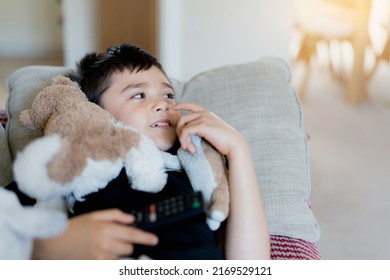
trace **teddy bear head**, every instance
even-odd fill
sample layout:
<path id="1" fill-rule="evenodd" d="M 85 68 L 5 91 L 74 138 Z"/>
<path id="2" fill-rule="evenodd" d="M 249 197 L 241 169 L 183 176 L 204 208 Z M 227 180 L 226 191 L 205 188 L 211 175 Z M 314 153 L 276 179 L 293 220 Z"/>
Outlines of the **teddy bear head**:
<path id="1" fill-rule="evenodd" d="M 36 128 L 43 131 L 47 125 L 47 123 L 53 114 L 59 114 L 59 107 L 63 110 L 70 106 L 79 102 L 85 102 L 87 99 L 84 93 L 80 89 L 78 84 L 63 76 L 59 76 L 53 79 L 53 84 L 52 84 L 41 91 L 34 100 L 30 109 L 22 111 L 20 116 L 20 120 L 24 125 L 32 128 Z"/>

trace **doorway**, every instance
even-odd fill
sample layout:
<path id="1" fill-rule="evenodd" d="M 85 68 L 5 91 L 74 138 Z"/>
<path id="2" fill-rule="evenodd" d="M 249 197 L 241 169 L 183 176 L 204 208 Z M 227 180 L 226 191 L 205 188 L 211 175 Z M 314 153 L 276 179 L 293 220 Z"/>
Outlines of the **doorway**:
<path id="1" fill-rule="evenodd" d="M 97 23 L 97 43 L 99 51 L 103 51 L 108 47 L 120 43 L 132 43 L 138 45 L 155 55 L 157 55 L 157 43 L 156 34 L 157 36 L 156 25 L 157 13 L 156 0 L 113 0 L 109 1 L 103 0 L 99 0 Z"/>

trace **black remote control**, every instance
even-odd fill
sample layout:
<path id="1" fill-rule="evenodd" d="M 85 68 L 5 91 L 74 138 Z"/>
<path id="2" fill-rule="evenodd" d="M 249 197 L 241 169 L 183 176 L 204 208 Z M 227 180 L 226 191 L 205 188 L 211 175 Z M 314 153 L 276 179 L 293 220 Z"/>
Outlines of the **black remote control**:
<path id="1" fill-rule="evenodd" d="M 151 230 L 184 220 L 201 216 L 205 217 L 205 213 L 203 199 L 201 192 L 195 192 L 174 197 L 149 205 L 149 206 L 139 210 L 129 212 L 134 215 L 136 218 L 135 226 L 145 230 Z"/>

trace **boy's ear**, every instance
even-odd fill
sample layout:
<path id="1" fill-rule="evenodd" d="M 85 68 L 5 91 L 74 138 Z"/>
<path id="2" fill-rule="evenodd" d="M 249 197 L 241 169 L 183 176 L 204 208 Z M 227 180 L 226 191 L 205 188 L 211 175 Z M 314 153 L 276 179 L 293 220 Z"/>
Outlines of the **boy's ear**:
<path id="1" fill-rule="evenodd" d="M 36 127 L 33 122 L 31 115 L 31 111 L 32 110 L 28 109 L 21 112 L 19 118 L 20 122 L 25 126 L 32 129 L 35 129 Z"/>

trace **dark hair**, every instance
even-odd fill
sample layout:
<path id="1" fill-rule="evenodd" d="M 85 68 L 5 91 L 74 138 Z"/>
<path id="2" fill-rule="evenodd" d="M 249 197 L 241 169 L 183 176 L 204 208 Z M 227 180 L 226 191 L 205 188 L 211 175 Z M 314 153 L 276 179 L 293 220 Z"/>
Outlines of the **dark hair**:
<path id="1" fill-rule="evenodd" d="M 77 64 L 76 72 L 69 73 L 68 77 L 79 84 L 82 90 L 90 101 L 101 105 L 100 102 L 101 97 L 104 92 L 110 85 L 112 74 L 126 70 L 137 72 L 147 70 L 153 66 L 155 66 L 159 69 L 166 75 L 161 65 L 155 57 L 143 49 L 135 45 L 129 44 L 121 44 L 108 48 L 104 53 L 90 53 L 84 56 Z"/>

